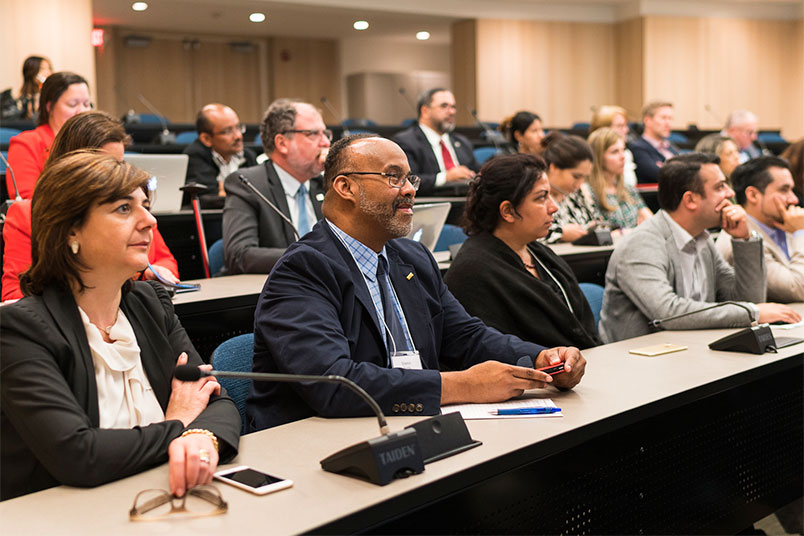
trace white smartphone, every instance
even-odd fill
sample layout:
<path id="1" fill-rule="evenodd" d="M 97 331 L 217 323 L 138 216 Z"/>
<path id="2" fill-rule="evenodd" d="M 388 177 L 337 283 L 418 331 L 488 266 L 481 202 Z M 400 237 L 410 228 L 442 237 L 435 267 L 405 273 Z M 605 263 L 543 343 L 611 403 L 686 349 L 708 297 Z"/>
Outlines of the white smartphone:
<path id="1" fill-rule="evenodd" d="M 293 485 L 293 481 L 276 477 L 247 466 L 238 466 L 236 467 L 222 470 L 214 474 L 214 478 L 226 483 L 242 489 L 259 495 L 263 495 L 291 487 Z"/>

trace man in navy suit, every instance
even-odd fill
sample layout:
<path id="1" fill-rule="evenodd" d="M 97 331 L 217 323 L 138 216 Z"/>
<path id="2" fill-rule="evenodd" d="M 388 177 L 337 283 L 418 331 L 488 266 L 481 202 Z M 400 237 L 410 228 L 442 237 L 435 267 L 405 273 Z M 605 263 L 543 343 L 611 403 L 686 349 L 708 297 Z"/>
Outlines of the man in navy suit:
<path id="1" fill-rule="evenodd" d="M 635 171 L 638 183 L 657 183 L 660 168 L 667 159 L 671 158 L 680 152 L 668 140 L 671 132 L 674 115 L 672 103 L 657 101 L 647 103 L 643 110 L 643 117 L 644 131 L 642 136 L 629 144 L 629 148 L 632 153 L 636 167 Z"/>
<path id="2" fill-rule="evenodd" d="M 454 132 L 457 108 L 454 95 L 448 90 L 436 87 L 421 94 L 417 102 L 418 123 L 403 131 L 396 134 L 393 138 L 406 154 L 410 164 L 411 172 L 421 177 L 422 181 L 420 192 L 425 195 L 441 192 L 446 193 L 465 193 L 467 181 L 473 178 L 479 167 L 475 159 L 471 142 L 465 137 Z"/>
<path id="3" fill-rule="evenodd" d="M 542 388 L 549 383 L 568 389 L 580 382 L 586 362 L 576 347 L 546 348 L 499 332 L 468 315 L 444 285 L 435 261 L 423 245 L 403 238 L 411 229 L 413 200 L 421 179 L 411 173 L 404 152 L 390 140 L 361 134 L 339 140 L 331 148 L 325 166 L 326 195 L 323 206 L 324 217 L 309 234 L 288 248 L 268 278 L 256 308 L 254 371 L 320 375 L 337 374 L 353 380 L 377 400 L 384 413 L 392 415 L 434 415 L 445 404 L 468 402 L 500 402 L 521 394 L 525 389 Z M 247 405 L 247 424 L 253 431 L 316 415 L 331 417 L 363 416 L 373 414 L 365 402 L 341 385 L 318 383 L 293 384 L 254 383 Z M 564 361 L 567 372 L 552 377 L 533 369 Z"/>

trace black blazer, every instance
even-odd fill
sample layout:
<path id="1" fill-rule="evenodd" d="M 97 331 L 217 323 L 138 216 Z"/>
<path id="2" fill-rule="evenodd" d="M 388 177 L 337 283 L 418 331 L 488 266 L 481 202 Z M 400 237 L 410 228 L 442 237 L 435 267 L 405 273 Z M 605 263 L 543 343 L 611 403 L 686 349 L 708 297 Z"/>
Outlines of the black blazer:
<path id="1" fill-rule="evenodd" d="M 49 288 L 41 296 L 27 297 L 12 305 L 0 307 L 0 404 L 0 476 L 2 500 L 62 484 L 87 487 L 98 485 L 136 473 L 168 461 L 168 444 L 186 429 L 179 420 L 172 420 L 129 429 L 99 429 L 98 396 L 92 357 L 77 306 L 70 292 Z M 189 364 L 201 365 L 202 361 L 175 315 L 168 293 L 156 283 L 136 282 L 130 292 L 124 294 L 120 306 L 134 329 L 144 369 L 163 412 L 167 407 L 171 390 L 171 378 L 179 353 L 187 351 Z M 218 437 L 222 464 L 236 456 L 239 439 L 240 419 L 236 405 L 222 392 L 221 396 L 212 397 L 207 407 L 188 428 L 203 428 L 211 431 Z"/>
<path id="2" fill-rule="evenodd" d="M 545 348 L 487 328 L 478 318 L 470 317 L 445 287 L 435 261 L 422 244 L 406 239 L 391 240 L 386 244 L 390 278 L 398 297 L 424 370 L 388 368 L 386 348 L 371 296 L 361 273 L 349 253 L 325 221 L 321 221 L 305 237 L 291 246 L 272 272 L 259 298 L 255 314 L 255 340 L 254 371 L 300 374 L 337 374 L 353 380 L 373 397 L 386 415 L 434 415 L 440 411 L 441 383 L 439 370 L 461 370 L 490 359 L 513 364 L 523 355 L 536 356 Z M 297 384 L 254 382 L 247 404 L 247 423 L 250 430 L 258 430 L 314 415 L 340 417 L 373 415 L 370 408 L 347 388 L 333 384 Z"/>
<path id="3" fill-rule="evenodd" d="M 435 188 L 435 177 L 440 171 L 437 159 L 429 142 L 419 125 L 415 124 L 407 129 L 396 134 L 393 139 L 403 150 L 407 155 L 410 167 L 412 173 L 421 177 L 422 181 L 419 191 L 419 195 L 433 195 Z M 472 143 L 466 137 L 456 133 L 451 133 L 449 137 L 458 160 L 457 164 L 464 165 L 476 172 L 480 169 L 474 156 Z M 454 185 L 448 184 L 438 189 L 454 190 Z M 465 183 L 458 183 L 464 186 L 462 194 L 466 194 Z"/>
<path id="4" fill-rule="evenodd" d="M 181 152 L 189 156 L 185 183 L 196 182 L 208 187 L 208 192 L 199 196 L 202 208 L 222 208 L 224 201 L 223 197 L 218 195 L 218 183 L 217 179 L 220 169 L 213 159 L 211 148 L 202 144 L 200 140 L 196 139 Z M 250 149 L 244 148 L 245 161 L 241 168 L 257 165 L 255 153 Z M 189 194 L 184 194 L 182 202 L 183 207 L 191 207 L 191 200 Z"/>
<path id="5" fill-rule="evenodd" d="M 574 313 L 570 312 L 562 296 L 556 293 L 551 285 L 535 277 L 527 271 L 518 255 L 502 241 L 487 232 L 466 239 L 444 279 L 449 289 L 470 314 L 476 315 L 488 325 L 501 331 L 548 347 L 561 346 L 575 346 L 582 349 L 602 344 L 597 332 L 593 313 L 569 265 L 547 246 L 537 242 L 529 244 L 532 250 L 558 280 L 567 294 Z"/>
<path id="6" fill-rule="evenodd" d="M 286 216 L 292 220 L 289 210 L 284 189 L 271 161 L 268 160 L 261 165 L 243 169 L 227 177 L 224 184 L 226 193 L 222 224 L 225 263 L 229 274 L 252 273 L 269 273 L 286 248 L 295 241 L 292 225 L 286 222 L 239 179 L 238 174 L 242 174 Z M 322 219 L 321 206 L 324 197 L 324 193 L 321 176 L 308 180 L 308 189 L 317 219 Z"/>
<path id="7" fill-rule="evenodd" d="M 643 137 L 639 137 L 630 143 L 628 146 L 632 153 L 636 167 L 635 171 L 638 183 L 657 183 L 660 166 L 656 163 L 662 163 L 667 159 Z M 669 150 L 675 155 L 679 154 L 678 149 L 671 144 Z"/>

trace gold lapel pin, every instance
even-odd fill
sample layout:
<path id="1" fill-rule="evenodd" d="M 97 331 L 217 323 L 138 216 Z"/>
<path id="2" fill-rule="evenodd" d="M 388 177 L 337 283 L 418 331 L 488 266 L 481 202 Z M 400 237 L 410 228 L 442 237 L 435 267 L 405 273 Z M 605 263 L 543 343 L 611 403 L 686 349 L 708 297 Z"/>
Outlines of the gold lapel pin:
<path id="1" fill-rule="evenodd" d="M 411 272 L 406 276 L 407 280 L 411 280 L 413 278 L 414 274 Z"/>

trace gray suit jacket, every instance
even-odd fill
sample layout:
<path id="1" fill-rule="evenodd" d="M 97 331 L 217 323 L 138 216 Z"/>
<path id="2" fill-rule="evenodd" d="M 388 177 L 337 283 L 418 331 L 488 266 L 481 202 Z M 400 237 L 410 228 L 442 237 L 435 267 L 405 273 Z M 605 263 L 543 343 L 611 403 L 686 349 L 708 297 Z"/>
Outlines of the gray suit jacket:
<path id="1" fill-rule="evenodd" d="M 600 334 L 605 342 L 612 342 L 645 334 L 655 330 L 648 325 L 650 321 L 704 308 L 717 302 L 743 300 L 747 302 L 760 303 L 765 301 L 765 268 L 761 239 L 734 240 L 735 269 L 720 256 L 711 238 L 702 253 L 710 290 L 705 301 L 696 301 L 679 296 L 678 289 L 682 287 L 680 253 L 673 238 L 671 230 L 661 211 L 633 231 L 618 244 L 609 262 L 606 274 L 606 285 L 599 328 Z M 681 330 L 748 326 L 750 322 L 744 308 L 728 305 L 706 312 L 663 323 L 663 328 Z"/>
<path id="2" fill-rule="evenodd" d="M 271 161 L 267 160 L 261 165 L 241 169 L 226 178 L 224 184 L 226 195 L 222 223 L 224 254 L 228 274 L 253 273 L 269 273 L 286 248 L 295 241 L 293 228 L 239 179 L 241 173 L 287 217 L 291 218 L 284 189 Z M 321 177 L 311 178 L 307 184 L 317 220 L 322 219 L 321 206 L 324 195 Z"/>

